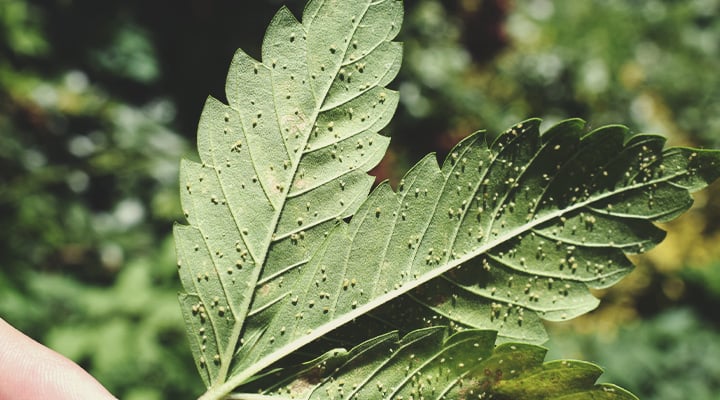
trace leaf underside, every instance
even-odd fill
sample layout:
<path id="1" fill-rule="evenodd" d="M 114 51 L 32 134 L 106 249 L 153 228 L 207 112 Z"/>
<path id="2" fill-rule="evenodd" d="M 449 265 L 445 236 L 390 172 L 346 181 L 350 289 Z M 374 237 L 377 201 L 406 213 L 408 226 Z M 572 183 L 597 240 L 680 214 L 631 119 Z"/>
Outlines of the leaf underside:
<path id="1" fill-rule="evenodd" d="M 540 134 L 538 119 L 522 122 L 491 141 L 483 131 L 471 135 L 456 146 L 441 166 L 431 153 L 409 171 L 395 190 L 383 182 L 368 195 L 374 179 L 366 173 L 381 160 L 390 139 L 376 133 L 388 123 L 398 103 L 398 93 L 384 88 L 398 72 L 402 47 L 393 41 L 402 21 L 402 2 L 395 0 L 337 2 L 313 0 L 306 6 L 301 24 L 285 7 L 276 14 L 265 36 L 260 63 L 239 50 L 230 67 L 226 89 L 229 106 L 210 98 L 205 105 L 198 129 L 199 162 L 184 160 L 181 166 L 181 202 L 189 225 L 175 225 L 179 273 L 185 292 L 179 295 L 195 361 L 212 399 L 225 395 L 287 355 L 320 338 L 350 348 L 368 338 L 399 328 L 404 332 L 447 323 L 459 329 L 489 329 L 498 331 L 500 341 L 542 342 L 546 336 L 540 320 L 566 320 L 594 309 L 598 302 L 587 289 L 609 287 L 633 269 L 625 254 L 640 253 L 660 242 L 665 234 L 652 224 L 674 218 L 693 204 L 689 193 L 701 189 L 718 176 L 720 157 L 716 151 L 664 147 L 664 138 L 653 135 L 630 135 L 624 126 L 608 126 L 587 133 L 581 120 L 567 120 Z M 365 329 L 343 328 L 353 320 Z M 328 348 L 311 350 L 322 355 Z"/>

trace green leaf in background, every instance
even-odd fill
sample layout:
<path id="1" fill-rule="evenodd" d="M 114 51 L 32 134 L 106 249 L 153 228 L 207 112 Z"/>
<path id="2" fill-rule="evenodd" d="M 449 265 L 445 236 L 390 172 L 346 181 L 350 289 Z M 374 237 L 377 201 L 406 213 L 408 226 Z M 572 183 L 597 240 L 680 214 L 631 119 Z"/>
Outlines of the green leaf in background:
<path id="1" fill-rule="evenodd" d="M 506 344 L 495 347 L 496 333 L 492 331 L 467 330 L 448 336 L 444 327 L 433 327 L 411 332 L 401 339 L 393 332 L 372 339 L 349 351 L 335 350 L 320 360 L 307 363 L 302 371 L 284 381 L 278 382 L 274 373 L 263 379 L 271 385 L 261 391 L 274 398 L 337 399 L 370 399 L 374 398 L 401 399 L 433 398 L 462 399 L 578 399 L 637 399 L 633 395 L 615 385 L 594 383 L 603 371 L 591 363 L 565 360 L 542 363 L 547 350 L 538 346 L 526 344 Z"/>
<path id="2" fill-rule="evenodd" d="M 195 360 L 208 390 L 204 398 L 221 398 L 297 350 L 351 322 L 406 296 L 459 326 L 497 330 L 504 340 L 542 341 L 545 334 L 539 319 L 566 320 L 596 308 L 598 301 L 588 290 L 613 285 L 633 268 L 625 254 L 644 252 L 665 237 L 652 223 L 672 220 L 692 205 L 691 193 L 719 176 L 720 152 L 685 148 L 664 148 L 664 138 L 654 135 L 632 135 L 622 126 L 608 126 L 587 133 L 581 120 L 567 120 L 540 134 L 539 119 L 522 122 L 491 141 L 484 131 L 473 134 L 454 147 L 441 167 L 432 153 L 412 168 L 394 190 L 383 182 L 368 196 L 372 178 L 365 173 L 383 157 L 389 139 L 376 133 L 388 123 L 397 103 L 397 94 L 382 87 L 397 73 L 402 49 L 393 41 L 403 16 L 400 0 L 344 2 L 309 1 L 300 24 L 284 7 L 275 16 L 264 39 L 261 63 L 238 51 L 231 66 L 226 87 L 229 106 L 209 98 L 199 124 L 198 145 L 201 162 L 184 161 L 181 167 L 182 205 L 190 226 L 175 226 L 179 273 L 186 293 L 179 295 Z M 498 384 L 512 397 L 529 389 L 520 381 Z M 374 361 L 385 363 L 389 354 Z"/>

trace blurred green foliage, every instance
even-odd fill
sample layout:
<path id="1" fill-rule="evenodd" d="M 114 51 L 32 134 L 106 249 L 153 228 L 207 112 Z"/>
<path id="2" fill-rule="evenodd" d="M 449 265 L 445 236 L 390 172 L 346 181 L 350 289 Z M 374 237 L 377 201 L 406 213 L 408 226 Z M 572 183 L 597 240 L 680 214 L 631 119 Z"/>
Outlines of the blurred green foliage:
<path id="1" fill-rule="evenodd" d="M 720 263 L 716 260 L 713 264 L 702 267 L 685 267 L 671 274 L 686 286 L 682 300 L 647 318 L 628 323 L 612 333 L 587 330 L 580 334 L 570 326 L 559 326 L 547 345 L 549 349 L 548 358 L 576 358 L 595 362 L 603 366 L 606 372 L 600 380 L 615 383 L 631 391 L 641 399 L 675 400 L 692 399 L 716 399 L 720 389 L 720 321 L 714 315 L 720 304 Z M 597 322 L 589 318 L 588 323 Z"/>
<path id="2" fill-rule="evenodd" d="M 603 366 L 606 371 L 601 380 L 615 383 L 631 391 L 641 399 L 670 400 L 701 399 L 716 399 L 720 389 L 720 335 L 716 326 L 711 326 L 689 308 L 669 309 L 652 318 L 623 327 L 613 339 L 595 334 L 554 337 L 547 346 L 551 349 L 548 358 L 570 357 L 591 360 Z"/>
<path id="3" fill-rule="evenodd" d="M 75 359 L 122 399 L 190 398 L 203 391 L 188 351 L 177 302 L 174 248 L 169 235 L 173 221 L 180 220 L 177 183 L 178 159 L 189 152 L 202 105 L 208 93 L 223 100 L 225 76 L 232 54 L 238 46 L 257 56 L 266 24 L 282 2 L 299 16 L 305 0 L 238 2 L 226 0 L 182 1 L 0 0 L 0 227 L 0 316 L 40 341 Z M 398 179 L 411 163 L 431 150 L 443 155 L 461 138 L 478 128 L 498 132 L 527 117 L 540 116 L 549 124 L 565 117 L 585 117 L 593 126 L 620 122 L 635 130 L 664 134 L 674 143 L 720 148 L 720 0 L 582 0 L 406 0 L 405 63 L 395 87 L 401 91 L 401 106 L 390 128 L 394 140 L 389 154 L 376 172 L 380 179 Z M 716 186 L 699 198 L 698 208 L 669 228 L 681 233 L 640 261 L 640 268 L 618 290 L 601 294 L 607 301 L 600 311 L 572 325 L 576 330 L 609 325 L 598 339 L 561 329 L 554 345 L 607 366 L 609 379 L 653 398 L 674 398 L 673 389 L 684 388 L 696 398 L 711 398 L 717 387 L 716 346 L 719 326 L 712 312 L 720 297 L 717 287 L 720 228 L 720 191 Z M 616 324 L 638 317 L 648 317 L 633 330 L 615 333 Z M 694 359 L 714 376 L 692 367 L 669 368 Z M 683 304 L 688 311 L 663 313 L 663 307 Z"/>

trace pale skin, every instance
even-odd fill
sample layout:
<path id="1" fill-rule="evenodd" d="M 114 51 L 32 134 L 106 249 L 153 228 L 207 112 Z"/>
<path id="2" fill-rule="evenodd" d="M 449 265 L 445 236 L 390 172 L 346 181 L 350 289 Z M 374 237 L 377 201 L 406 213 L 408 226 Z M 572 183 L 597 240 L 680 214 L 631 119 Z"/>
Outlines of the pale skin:
<path id="1" fill-rule="evenodd" d="M 33 340 L 16 329 L 0 318 L 0 400 L 10 399 L 27 400 L 43 399 L 66 400 L 94 399 L 103 400 L 116 399 L 102 385 L 78 365 L 65 357 Z"/>

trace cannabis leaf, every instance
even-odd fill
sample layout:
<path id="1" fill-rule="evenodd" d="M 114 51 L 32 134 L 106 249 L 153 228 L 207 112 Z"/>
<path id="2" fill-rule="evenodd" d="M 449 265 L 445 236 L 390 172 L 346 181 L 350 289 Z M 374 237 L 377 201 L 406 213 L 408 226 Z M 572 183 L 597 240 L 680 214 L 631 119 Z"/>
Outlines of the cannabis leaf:
<path id="1" fill-rule="evenodd" d="M 392 41 L 399 29 L 403 9 L 400 0 L 368 0 L 348 2 L 313 0 L 306 7 L 300 24 L 285 7 L 276 14 L 264 38 L 261 63 L 239 50 L 232 62 L 226 88 L 229 105 L 208 98 L 197 130 L 200 162 L 184 161 L 181 166 L 182 204 L 189 226 L 175 225 L 179 273 L 185 292 L 179 295 L 195 361 L 208 390 L 204 398 L 219 398 L 257 378 L 276 362 L 355 319 L 371 315 L 382 323 L 368 331 L 365 338 L 387 332 L 394 323 L 407 331 L 437 320 L 404 323 L 406 313 L 392 306 L 414 302 L 433 315 L 462 327 L 494 329 L 507 340 L 541 341 L 544 333 L 539 319 L 562 320 L 592 310 L 598 303 L 587 289 L 611 286 L 633 268 L 625 255 L 645 251 L 663 239 L 663 232 L 651 223 L 675 218 L 692 204 L 691 193 L 719 176 L 720 152 L 682 148 L 663 149 L 664 138 L 653 135 L 630 135 L 625 127 L 609 126 L 587 133 L 581 120 L 564 121 L 540 135 L 538 119 L 522 122 L 493 140 L 481 131 L 458 143 L 441 167 L 431 154 L 410 169 L 395 191 L 385 182 L 368 195 L 373 179 L 365 173 L 383 157 L 389 139 L 376 133 L 387 124 L 398 102 L 398 94 L 383 87 L 398 73 L 401 47 Z M 375 361 L 386 365 L 387 355 Z"/>
<path id="2" fill-rule="evenodd" d="M 272 307 L 248 317 L 246 323 L 253 342 L 239 349 L 235 363 L 240 381 L 289 353 L 381 305 L 445 273 L 449 288 L 438 294 L 467 292 L 434 302 L 452 307 L 469 297 L 478 305 L 467 309 L 471 316 L 495 322 L 522 325 L 524 309 L 547 318 L 562 319 L 593 308 L 596 304 L 587 287 L 605 287 L 617 281 L 633 268 L 624 253 L 642 251 L 661 239 L 663 233 L 650 222 L 671 219 L 692 205 L 689 193 L 717 177 L 720 152 L 677 148 L 663 149 L 664 138 L 653 135 L 629 135 L 623 127 L 605 127 L 583 135 L 581 121 L 573 120 L 561 123 L 540 136 L 537 121 L 526 121 L 489 143 L 485 133 L 474 134 L 456 146 L 441 168 L 432 154 L 408 171 L 396 193 L 385 183 L 377 187 L 348 223 L 338 223 L 302 270 L 293 272 L 294 287 Z M 432 302 L 433 287 L 427 290 Z"/>
<path id="3" fill-rule="evenodd" d="M 390 41 L 398 32 L 402 15 L 401 3 L 395 0 L 349 2 L 340 7 L 332 2 L 312 1 L 306 7 L 302 25 L 283 7 L 270 24 L 262 48 L 262 63 L 239 51 L 231 64 L 226 90 L 229 106 L 210 98 L 204 107 L 198 130 L 198 148 L 201 162 L 183 161 L 181 171 L 183 209 L 190 226 L 175 226 L 180 277 L 187 293 L 180 296 L 195 359 L 208 388 L 224 382 L 243 331 L 244 320 L 284 298 L 283 278 L 308 260 L 311 250 L 339 220 L 351 216 L 369 192 L 373 179 L 365 173 L 383 157 L 389 139 L 375 133 L 387 124 L 397 104 L 398 94 L 383 88 L 397 73 L 401 57 L 401 45 Z"/>
<path id="4" fill-rule="evenodd" d="M 636 399 L 633 395 L 615 385 L 594 383 L 603 370 L 588 362 L 563 360 L 542 363 L 547 350 L 538 346 L 526 344 L 506 344 L 495 347 L 496 335 L 495 331 L 467 330 L 447 336 L 447 330 L 441 326 L 412 331 L 400 340 L 396 331 L 373 338 L 348 351 L 340 349 L 332 351 L 320 359 L 305 364 L 289 377 L 281 373 L 273 373 L 254 383 L 253 386 L 269 385 L 258 390 L 274 398 L 333 399 L 370 399 L 374 398 L 397 399 L 468 399 L 472 398 L 515 399 Z"/>

